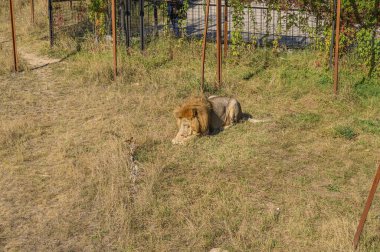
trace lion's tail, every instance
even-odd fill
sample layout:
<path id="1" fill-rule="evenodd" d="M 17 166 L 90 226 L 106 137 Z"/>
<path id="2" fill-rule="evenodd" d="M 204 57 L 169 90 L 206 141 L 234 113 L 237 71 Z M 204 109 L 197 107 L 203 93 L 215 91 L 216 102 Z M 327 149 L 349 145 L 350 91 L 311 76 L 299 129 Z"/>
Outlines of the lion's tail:
<path id="1" fill-rule="evenodd" d="M 269 122 L 273 120 L 271 119 L 258 119 L 248 118 L 247 121 L 251 123 L 260 123 Z"/>

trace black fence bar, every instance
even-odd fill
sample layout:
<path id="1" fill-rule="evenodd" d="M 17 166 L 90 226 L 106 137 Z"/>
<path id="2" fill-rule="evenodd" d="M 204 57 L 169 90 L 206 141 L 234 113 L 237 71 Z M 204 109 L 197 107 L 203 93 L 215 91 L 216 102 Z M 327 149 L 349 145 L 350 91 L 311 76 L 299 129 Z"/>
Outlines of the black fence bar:
<path id="1" fill-rule="evenodd" d="M 144 50 L 144 0 L 139 0 L 140 6 L 139 5 L 140 17 L 140 46 L 141 50 Z"/>
<path id="2" fill-rule="evenodd" d="M 54 43 L 54 39 L 53 22 L 53 15 L 52 0 L 48 0 L 48 7 L 49 23 L 49 33 L 50 43 L 50 47 L 53 47 Z"/>
<path id="3" fill-rule="evenodd" d="M 127 14 L 127 18 L 126 22 L 127 24 L 127 28 L 126 26 L 127 30 L 126 32 L 127 34 L 127 41 L 126 39 L 127 43 L 127 47 L 130 47 L 132 33 L 131 32 L 131 5 L 132 7 L 131 2 L 131 0 L 126 0 L 127 2 L 126 8 L 127 8 L 126 12 Z"/>

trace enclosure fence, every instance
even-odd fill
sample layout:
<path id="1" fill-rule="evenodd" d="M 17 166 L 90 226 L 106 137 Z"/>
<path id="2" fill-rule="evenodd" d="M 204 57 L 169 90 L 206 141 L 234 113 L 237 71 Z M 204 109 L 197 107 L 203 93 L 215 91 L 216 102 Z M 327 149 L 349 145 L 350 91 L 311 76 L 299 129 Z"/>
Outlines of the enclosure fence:
<path id="1" fill-rule="evenodd" d="M 232 43 L 234 34 L 239 33 L 243 42 L 259 45 L 268 45 L 275 41 L 280 45 L 291 47 L 304 47 L 313 43 L 316 37 L 320 35 L 321 28 L 324 22 L 311 14 L 298 9 L 276 10 L 269 8 L 263 4 L 251 3 L 245 5 L 240 15 L 240 24 L 233 23 L 235 9 L 227 4 L 228 30 L 226 34 L 228 42 Z M 170 15 L 167 1 L 159 0 L 146 1 L 142 0 L 117 0 L 117 16 L 118 38 L 128 46 L 132 43 L 140 43 L 142 50 L 147 42 L 165 32 L 172 32 L 177 36 L 192 38 L 202 38 L 205 26 L 205 0 L 189 0 L 187 7 L 179 18 L 174 18 Z M 49 0 L 50 33 L 52 44 L 56 35 L 62 32 L 76 34 L 83 31 L 83 27 L 96 26 L 96 24 L 89 25 L 88 6 L 86 0 Z M 209 26 L 207 38 L 210 42 L 216 39 L 216 1 L 212 0 L 210 5 Z M 104 12 L 106 16 L 106 33 L 111 34 L 111 11 L 108 7 Z M 222 1 L 222 16 L 225 16 L 225 1 Z M 96 19 L 91 21 L 96 23 Z"/>
<path id="2" fill-rule="evenodd" d="M 314 42 L 315 37 L 320 35 L 321 28 L 324 22 L 316 17 L 299 9 L 273 10 L 262 4 L 246 4 L 242 13 L 240 28 L 237 28 L 233 21 L 234 9 L 227 4 L 228 30 L 228 42 L 232 42 L 232 33 L 238 31 L 241 35 L 243 41 L 247 43 L 254 43 L 258 45 L 264 45 L 273 42 L 275 39 L 279 44 L 291 47 L 304 47 Z M 201 0 L 190 0 L 189 5 L 183 17 L 173 21 L 168 14 L 167 5 L 166 1 L 150 1 L 145 3 L 143 13 L 138 9 L 139 1 L 132 1 L 131 18 L 131 30 L 129 33 L 132 39 L 137 38 L 141 28 L 140 15 L 143 14 L 144 26 L 143 30 L 144 34 L 143 39 L 148 39 L 153 36 L 157 36 L 160 32 L 170 30 L 174 33 L 174 27 L 177 23 L 181 36 L 192 38 L 202 38 L 205 25 L 205 12 L 206 4 Z M 216 39 L 216 5 L 215 0 L 210 3 L 209 25 L 207 38 L 210 42 Z M 225 2 L 222 3 L 222 16 L 225 16 Z"/>
<path id="3" fill-rule="evenodd" d="M 259 45 L 264 45 L 277 39 L 280 44 L 292 47 L 302 47 L 310 44 L 318 33 L 322 21 L 299 9 L 277 10 L 271 9 L 262 4 L 246 4 L 242 12 L 241 24 L 238 30 L 244 42 L 249 43 L 256 43 Z M 191 1 L 187 12 L 186 27 L 186 35 L 192 37 L 202 37 L 205 25 L 205 20 L 204 15 L 205 4 L 201 1 Z M 216 4 L 213 0 L 210 5 L 209 26 L 209 31 L 207 35 L 209 40 L 216 40 Z M 228 28 L 228 41 L 231 42 L 232 36 L 232 32 L 237 30 L 233 22 L 233 7 L 227 6 Z M 222 16 L 225 15 L 224 1 L 222 4 Z"/>
<path id="4" fill-rule="evenodd" d="M 88 6 L 86 0 L 48 0 L 49 18 L 49 25 L 50 41 L 51 47 L 54 43 L 55 39 L 59 34 L 63 33 L 70 34 L 76 37 L 80 34 L 82 34 L 85 32 L 85 28 L 89 28 L 91 25 L 89 22 L 88 10 Z"/>

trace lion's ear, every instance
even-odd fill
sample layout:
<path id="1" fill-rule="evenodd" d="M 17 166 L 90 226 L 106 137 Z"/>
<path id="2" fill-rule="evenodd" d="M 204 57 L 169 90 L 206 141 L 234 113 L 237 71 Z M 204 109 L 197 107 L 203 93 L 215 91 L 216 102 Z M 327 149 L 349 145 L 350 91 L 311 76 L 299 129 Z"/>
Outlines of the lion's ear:
<path id="1" fill-rule="evenodd" d="M 176 108 L 173 112 L 174 117 L 176 118 L 180 118 L 181 116 L 180 109 L 178 108 Z"/>
<path id="2" fill-rule="evenodd" d="M 193 117 L 197 117 L 198 116 L 198 112 L 197 109 L 193 108 L 192 111 L 192 113 Z"/>

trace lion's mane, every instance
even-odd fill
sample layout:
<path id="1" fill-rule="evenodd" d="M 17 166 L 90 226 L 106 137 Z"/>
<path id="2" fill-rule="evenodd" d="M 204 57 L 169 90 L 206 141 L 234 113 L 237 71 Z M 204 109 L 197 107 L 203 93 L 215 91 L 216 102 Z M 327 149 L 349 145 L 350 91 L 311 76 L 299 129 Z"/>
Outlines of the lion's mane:
<path id="1" fill-rule="evenodd" d="M 197 119 L 199 123 L 200 129 L 200 133 L 204 135 L 209 133 L 210 117 L 210 113 L 212 109 L 211 103 L 204 97 L 191 97 L 185 101 L 181 106 L 177 107 L 174 111 L 174 116 L 179 119 L 184 118 L 186 118 L 190 120 Z"/>

